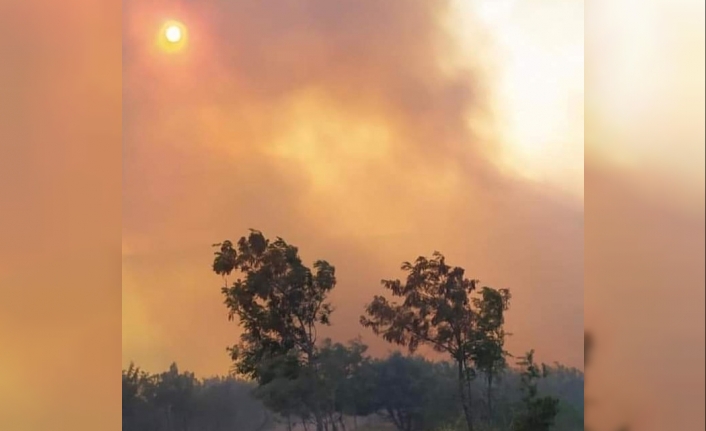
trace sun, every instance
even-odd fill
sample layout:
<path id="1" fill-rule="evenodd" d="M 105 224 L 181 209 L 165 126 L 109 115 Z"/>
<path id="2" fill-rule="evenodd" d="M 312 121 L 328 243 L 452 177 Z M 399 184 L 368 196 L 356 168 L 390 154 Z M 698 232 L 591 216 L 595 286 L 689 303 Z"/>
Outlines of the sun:
<path id="1" fill-rule="evenodd" d="M 164 22 L 160 29 L 157 41 L 158 45 L 162 51 L 173 53 L 181 51 L 186 47 L 188 36 L 188 32 L 186 26 L 181 22 L 174 20 L 171 20 Z"/>
<path id="2" fill-rule="evenodd" d="M 167 26 L 165 30 L 165 37 L 168 42 L 173 43 L 177 43 L 181 41 L 183 36 L 182 30 L 177 24 L 172 24 Z"/>

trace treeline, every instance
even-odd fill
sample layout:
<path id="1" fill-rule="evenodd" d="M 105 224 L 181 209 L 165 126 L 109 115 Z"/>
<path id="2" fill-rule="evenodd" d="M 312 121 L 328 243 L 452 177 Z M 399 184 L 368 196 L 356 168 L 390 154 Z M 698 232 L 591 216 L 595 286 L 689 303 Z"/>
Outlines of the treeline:
<path id="1" fill-rule="evenodd" d="M 548 431 L 562 420 L 571 422 L 561 426 L 562 430 L 573 430 L 573 422 L 582 421 L 583 375 L 559 366 L 554 370 L 535 363 L 532 351 L 516 359 L 519 368 L 512 370 L 507 361 L 511 356 L 505 349 L 504 315 L 510 307 L 510 290 L 481 286 L 478 280 L 466 277 L 464 268 L 448 265 L 440 252 L 402 265 L 407 278 L 382 280 L 386 295 L 375 295 L 366 307 L 359 323 L 390 343 L 403 347 L 412 356 L 422 344 L 444 356 L 445 361 L 433 363 L 418 357 L 396 354 L 382 360 L 367 357 L 365 347 L 359 340 L 346 345 L 318 338 L 319 327 L 330 325 L 334 310 L 327 297 L 337 284 L 334 266 L 323 260 L 316 261 L 311 268 L 304 265 L 296 248 L 279 237 L 272 241 L 256 230 L 235 243 L 228 241 L 218 244 L 212 269 L 226 280 L 222 291 L 229 319 L 236 320 L 241 329 L 240 341 L 229 349 L 235 374 L 253 383 L 255 398 L 291 428 L 297 424 L 309 431 L 344 431 L 347 427 L 346 418 L 383 416 L 400 431 L 426 431 L 445 429 L 524 431 Z M 200 429 L 187 427 L 183 405 L 162 405 L 161 410 L 168 430 L 195 431 Z M 569 382 L 562 392 L 542 391 L 549 371 L 555 371 Z M 136 395 L 137 404 L 152 405 L 149 395 Z M 203 389 L 187 374 L 188 385 Z M 138 381 L 163 380 L 143 376 Z M 136 394 L 148 394 L 152 392 L 137 390 Z M 246 429 L 242 422 L 235 429 Z"/>
<path id="2" fill-rule="evenodd" d="M 253 384 L 233 377 L 223 378 L 197 379 L 192 372 L 180 372 L 174 363 L 167 371 L 157 374 L 149 374 L 133 365 L 122 371 L 122 430 L 127 431 L 261 431 L 272 428 L 274 424 L 272 414 L 263 406 L 262 402 L 253 397 Z"/>
<path id="3" fill-rule="evenodd" d="M 235 377 L 198 379 L 192 373 L 182 372 L 174 365 L 166 372 L 150 375 L 133 366 L 123 371 L 123 430 L 128 431 L 259 431 L 278 429 L 312 430 L 314 426 L 309 406 L 314 399 L 318 401 L 320 411 L 327 411 L 325 429 L 351 431 L 358 429 L 385 429 L 385 423 L 401 431 L 418 430 L 453 430 L 462 426 L 463 414 L 455 396 L 455 376 L 452 364 L 448 362 L 433 362 L 418 356 L 407 356 L 397 352 L 382 360 L 364 356 L 365 346 L 357 341 L 344 345 L 327 342 L 322 346 L 324 369 L 330 371 L 319 376 L 318 394 L 308 393 L 313 387 L 300 380 L 280 379 L 260 389 L 253 383 Z M 491 415 L 482 378 L 474 381 L 472 390 L 479 403 L 479 423 L 492 425 L 480 429 L 510 430 L 514 421 L 526 408 L 522 396 L 522 368 L 509 368 L 498 381 L 493 395 L 494 407 Z M 548 368 L 547 377 L 539 381 L 539 391 L 558 400 L 559 410 L 554 428 L 563 431 L 583 430 L 583 372 L 556 364 Z"/>

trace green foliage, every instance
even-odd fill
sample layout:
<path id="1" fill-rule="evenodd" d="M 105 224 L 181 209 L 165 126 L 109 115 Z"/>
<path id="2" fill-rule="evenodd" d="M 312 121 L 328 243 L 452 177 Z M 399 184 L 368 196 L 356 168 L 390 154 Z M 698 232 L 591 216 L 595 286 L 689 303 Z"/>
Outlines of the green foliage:
<path id="1" fill-rule="evenodd" d="M 258 386 L 253 393 L 259 399 L 263 402 L 265 406 L 283 418 L 299 418 L 302 420 L 308 421 L 312 419 L 314 409 L 318 403 L 317 395 L 315 391 L 315 386 L 311 383 L 315 380 L 315 375 L 309 373 L 307 369 L 303 369 L 295 376 L 283 374 L 275 376 L 266 383 Z"/>
<path id="2" fill-rule="evenodd" d="M 373 390 L 370 386 L 371 375 L 367 371 L 370 360 L 364 355 L 368 347 L 359 340 L 352 341 L 347 346 L 327 339 L 320 348 L 318 378 L 320 379 L 321 397 L 325 403 L 322 410 L 335 413 L 339 418 L 346 414 L 366 415 L 370 413 L 371 406 L 365 402 L 365 397 L 369 397 Z"/>
<path id="3" fill-rule="evenodd" d="M 229 240 L 216 245 L 219 249 L 215 254 L 213 265 L 214 272 L 225 277 L 236 271 L 245 277 L 236 279 L 233 284 L 222 289 L 230 319 L 236 318 L 243 329 L 239 344 L 230 349 L 236 372 L 264 383 L 278 373 L 267 369 L 282 366 L 283 360 L 294 368 L 309 364 L 316 357 L 316 324 L 329 325 L 332 307 L 325 299 L 336 283 L 334 267 L 322 260 L 314 262 L 314 272 L 303 264 L 298 254 L 298 249 L 279 238 L 271 242 L 259 231 L 251 231 L 249 236 L 241 238 L 235 247 Z"/>
<path id="4" fill-rule="evenodd" d="M 318 349 L 316 359 L 317 367 L 314 373 L 312 368 L 300 368 L 297 376 L 284 372 L 258 387 L 255 393 L 267 406 L 284 418 L 306 423 L 312 422 L 316 425 L 336 429 L 347 415 L 364 416 L 371 414 L 374 408 L 371 401 L 374 395 L 374 377 L 370 372 L 370 360 L 365 354 L 367 347 L 358 340 L 345 345 L 326 339 Z"/>
<path id="5" fill-rule="evenodd" d="M 524 408 L 516 418 L 513 425 L 513 431 L 549 431 L 554 424 L 558 411 L 559 400 L 551 396 L 539 396 L 537 381 L 547 376 L 548 368 L 543 364 L 539 367 L 534 361 L 534 351 L 530 351 L 518 361 L 518 365 L 523 369 L 521 376 L 521 389 L 523 393 L 523 400 Z"/>
<path id="6" fill-rule="evenodd" d="M 453 376 L 448 374 L 448 368 L 430 362 L 420 357 L 406 357 L 397 352 L 386 359 L 375 361 L 373 365 L 376 387 L 374 402 L 378 411 L 391 421 L 399 431 L 416 431 L 437 429 L 457 419 L 458 407 L 453 396 L 454 383 Z"/>
<path id="7" fill-rule="evenodd" d="M 230 319 L 236 318 L 243 329 L 238 345 L 229 348 L 236 373 L 255 379 L 259 385 L 258 393 L 269 407 L 288 418 L 295 414 L 304 421 L 313 416 L 318 430 L 323 430 L 324 423 L 335 409 L 336 402 L 330 400 L 329 388 L 324 384 L 332 380 L 321 377 L 323 370 L 317 343 L 317 325 L 329 325 L 332 308 L 326 297 L 336 285 L 335 268 L 323 260 L 315 261 L 312 270 L 303 264 L 297 249 L 280 238 L 270 242 L 261 232 L 252 230 L 248 237 L 242 237 L 235 247 L 230 240 L 218 244 L 212 268 L 214 272 L 227 278 L 235 270 L 243 277 L 222 289 Z"/>
<path id="8" fill-rule="evenodd" d="M 276 421 L 297 423 L 302 431 L 301 423 L 314 424 L 314 418 L 307 415 L 307 407 L 298 400 L 310 393 L 306 387 L 296 388 L 303 381 L 278 379 L 262 387 L 230 377 L 201 379 L 175 368 L 156 374 L 148 374 L 131 365 L 123 374 L 123 431 L 182 431 L 184 423 L 188 424 L 188 431 L 265 431 L 276 426 Z M 403 427 L 415 431 L 456 431 L 464 427 L 463 411 L 455 395 L 455 365 L 450 362 L 434 362 L 418 357 L 404 356 L 398 353 L 383 359 L 367 358 L 363 350 L 361 361 L 353 360 L 354 365 L 348 372 L 335 375 L 336 383 L 326 383 L 326 388 L 337 388 L 316 395 L 321 405 L 330 405 L 335 398 L 335 411 L 326 413 L 325 429 L 344 429 L 340 422 L 345 422 L 346 431 L 357 428 L 353 416 L 358 416 L 360 428 L 381 431 L 399 430 L 392 418 L 392 414 Z M 553 429 L 564 431 L 583 431 L 583 375 L 579 370 L 558 365 L 547 367 L 548 375 L 536 381 L 538 394 L 554 397 L 562 404 Z M 478 420 L 475 426 L 478 431 L 511 431 L 515 423 L 526 416 L 522 378 L 524 370 L 509 368 L 495 389 L 497 397 L 494 421 Z M 328 345 L 335 351 L 356 349 L 355 341 L 346 345 L 324 342 L 321 349 L 326 351 Z M 289 409 L 276 406 L 266 409 L 271 401 L 261 391 L 267 391 L 267 396 L 276 396 Z M 478 380 L 472 383 L 472 389 L 477 396 L 483 393 L 484 383 Z M 157 394 L 171 394 L 176 403 L 155 400 Z M 339 355 L 321 354 L 329 359 Z"/>
<path id="9" fill-rule="evenodd" d="M 477 369 L 484 375 L 486 384 L 485 394 L 486 412 L 486 420 L 491 422 L 494 415 L 493 406 L 494 399 L 493 390 L 493 385 L 495 381 L 507 367 L 506 357 L 508 354 L 504 349 L 505 338 L 508 334 L 504 331 L 504 312 L 509 308 L 510 295 L 509 291 L 505 289 L 498 290 L 486 287 L 480 290 L 480 297 L 476 297 L 472 300 L 476 310 L 476 317 L 478 324 L 475 341 L 473 347 L 472 359 Z"/>
<path id="10" fill-rule="evenodd" d="M 123 409 L 122 418 L 124 431 L 178 431 L 189 430 L 228 431 L 235 429 L 246 431 L 262 431 L 272 425 L 271 415 L 262 404 L 251 396 L 252 385 L 232 378 L 197 379 L 192 373 L 179 371 L 175 363 L 166 372 L 150 375 L 131 364 L 127 370 L 123 370 Z"/>
<path id="11" fill-rule="evenodd" d="M 366 315 L 361 317 L 361 324 L 389 342 L 405 346 L 413 353 L 420 344 L 430 345 L 436 351 L 448 354 L 457 364 L 457 392 L 461 401 L 468 429 L 473 431 L 474 413 L 470 384 L 479 369 L 492 376 L 503 367 L 505 354 L 503 347 L 505 334 L 503 330 L 504 314 L 509 305 L 510 293 L 505 289 L 498 290 L 487 287 L 481 289 L 479 297 L 471 297 L 476 292 L 479 280 L 465 278 L 465 269 L 447 265 L 443 255 L 436 251 L 431 258 L 420 257 L 413 263 L 404 262 L 401 269 L 407 273 L 406 281 L 394 280 L 383 280 L 382 284 L 398 301 L 391 301 L 378 294 L 366 308 Z M 492 377 L 488 381 L 492 385 Z"/>
<path id="12" fill-rule="evenodd" d="M 152 380 L 149 375 L 131 363 L 127 370 L 122 370 L 122 408 L 123 430 L 141 430 L 146 428 L 149 408 L 148 403 L 150 395 L 152 392 Z"/>
<path id="13" fill-rule="evenodd" d="M 421 431 L 456 430 L 462 423 L 470 430 L 546 431 L 556 422 L 566 431 L 578 431 L 582 416 L 583 375 L 557 365 L 559 380 L 543 379 L 542 391 L 553 395 L 539 396 L 538 380 L 547 374 L 533 363 L 532 351 L 521 362 L 522 374 L 508 368 L 504 326 L 511 295 L 507 289 L 480 288 L 477 280 L 466 278 L 464 268 L 448 266 L 440 253 L 402 265 L 407 280 L 386 280 L 381 283 L 394 299 L 376 295 L 359 321 L 387 341 L 403 346 L 412 354 L 423 344 L 445 354 L 452 361 L 434 363 L 418 357 L 396 353 L 382 360 L 366 356 L 367 347 L 359 339 L 346 344 L 317 339 L 318 326 L 329 325 L 333 309 L 326 299 L 336 284 L 335 268 L 321 259 L 311 269 L 303 264 L 297 249 L 280 238 L 271 241 L 255 230 L 234 244 L 229 240 L 217 245 L 212 270 L 227 280 L 222 290 L 229 319 L 237 320 L 242 329 L 239 343 L 230 349 L 236 373 L 252 379 L 257 384 L 252 394 L 291 429 L 294 424 L 315 425 L 318 431 L 347 431 L 346 418 L 366 417 L 383 417 L 399 431 Z M 134 410 L 145 404 L 166 412 L 184 430 L 218 429 L 212 424 L 207 428 L 190 426 L 207 417 L 227 417 L 217 413 L 192 413 L 221 411 L 225 394 L 212 391 L 195 399 L 192 395 L 203 385 L 190 373 L 179 373 L 175 366 L 167 372 L 151 378 L 131 368 L 124 372 L 124 402 Z M 559 414 L 557 398 L 567 401 L 567 407 Z M 229 285 L 227 279 L 235 273 L 236 280 Z M 174 409 L 191 413 L 173 413 Z"/>

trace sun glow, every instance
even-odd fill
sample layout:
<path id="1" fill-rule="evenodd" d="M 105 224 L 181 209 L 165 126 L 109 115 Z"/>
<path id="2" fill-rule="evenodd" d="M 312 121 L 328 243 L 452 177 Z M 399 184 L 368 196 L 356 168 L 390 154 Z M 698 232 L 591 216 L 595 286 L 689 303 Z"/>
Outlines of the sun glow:
<path id="1" fill-rule="evenodd" d="M 185 46 L 187 38 L 187 31 L 185 25 L 177 21 L 171 20 L 164 23 L 159 34 L 159 44 L 162 50 L 170 52 L 181 50 Z"/>
<path id="2" fill-rule="evenodd" d="M 182 32 L 181 30 L 178 26 L 174 25 L 170 25 L 165 31 L 165 36 L 167 40 L 168 41 L 172 43 L 178 43 L 182 38 Z"/>

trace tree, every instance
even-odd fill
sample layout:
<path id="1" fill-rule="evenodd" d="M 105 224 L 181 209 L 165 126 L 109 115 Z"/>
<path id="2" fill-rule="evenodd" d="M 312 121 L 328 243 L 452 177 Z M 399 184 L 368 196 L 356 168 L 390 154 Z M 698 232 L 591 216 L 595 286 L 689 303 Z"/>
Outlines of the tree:
<path id="1" fill-rule="evenodd" d="M 475 292 L 479 281 L 465 278 L 463 268 L 448 266 L 442 254 L 435 252 L 431 259 L 420 257 L 413 264 L 404 262 L 401 269 L 407 273 L 406 283 L 399 280 L 383 280 L 382 284 L 394 297 L 400 298 L 401 303 L 391 302 L 382 296 L 376 296 L 366 308 L 366 316 L 361 316 L 361 324 L 372 329 L 375 334 L 380 335 L 387 341 L 408 347 L 410 352 L 414 352 L 420 344 L 427 344 L 437 351 L 448 354 L 457 366 L 457 389 L 468 430 L 473 431 L 473 407 L 470 381 L 475 377 L 476 367 L 473 361 L 479 357 L 479 347 L 488 338 L 482 317 L 484 313 L 502 328 L 502 317 L 509 299 L 509 291 L 485 288 L 483 292 L 498 292 L 489 296 L 502 299 L 498 302 L 485 302 L 489 309 L 484 311 L 476 309 L 477 305 L 471 299 L 471 294 Z"/>
<path id="2" fill-rule="evenodd" d="M 321 410 L 326 412 L 331 429 L 335 431 L 339 426 L 345 430 L 344 414 L 356 415 L 365 410 L 365 404 L 356 398 L 364 395 L 364 381 L 358 381 L 366 377 L 361 371 L 369 359 L 364 355 L 368 347 L 359 340 L 352 340 L 346 345 L 325 339 L 321 347 L 319 353 L 320 366 L 318 376 L 321 390 L 318 396 L 321 403 Z"/>
<path id="3" fill-rule="evenodd" d="M 257 387 L 254 393 L 268 408 L 279 415 L 287 424 L 288 429 L 291 429 L 294 420 L 298 418 L 306 425 L 312 418 L 314 408 L 319 405 L 312 383 L 317 375 L 306 373 L 307 368 L 295 374 L 288 373 L 284 365 L 281 373 L 269 379 L 267 383 Z"/>
<path id="4" fill-rule="evenodd" d="M 493 395 L 492 391 L 494 379 L 506 369 L 507 365 L 506 357 L 508 354 L 504 349 L 505 338 L 508 334 L 504 330 L 504 313 L 509 307 L 510 294 L 508 290 L 498 290 L 485 287 L 480 290 L 480 297 L 473 298 L 473 303 L 477 311 L 478 330 L 472 358 L 477 367 L 484 375 L 486 383 L 486 403 L 489 422 L 493 420 Z"/>
<path id="5" fill-rule="evenodd" d="M 241 380 L 233 376 L 201 379 L 174 366 L 164 372 L 149 374 L 132 365 L 123 370 L 123 431 L 183 431 L 188 427 L 188 431 L 263 431 L 274 428 L 276 413 L 292 425 L 303 418 L 305 431 L 314 420 L 309 405 L 313 397 L 322 409 L 325 427 L 330 431 L 348 429 L 348 422 L 341 421 L 341 415 L 365 416 L 378 413 L 399 429 L 417 431 L 458 429 L 459 420 L 463 422 L 463 413 L 454 393 L 456 382 L 455 364 L 450 361 L 432 362 L 421 357 L 393 354 L 383 359 L 375 359 L 365 356 L 365 347 L 357 340 L 346 344 L 323 341 L 319 347 L 320 385 L 318 393 L 312 393 L 308 378 L 277 377 L 266 385 L 256 388 L 253 381 Z M 548 376 L 536 379 L 536 393 L 557 398 L 562 402 L 553 429 L 565 431 L 583 431 L 583 375 L 582 371 L 557 364 L 546 368 Z M 495 384 L 497 421 L 482 430 L 514 430 L 523 422 L 527 423 L 532 408 L 526 408 L 528 366 L 507 368 L 504 378 Z M 472 383 L 474 391 L 481 396 L 485 383 L 478 379 Z M 185 427 L 181 419 L 186 416 L 189 420 Z M 534 365 L 535 377 L 541 369 Z"/>
<path id="6" fill-rule="evenodd" d="M 543 363 L 540 368 L 534 361 L 534 351 L 530 351 L 518 361 L 518 365 L 523 369 L 521 376 L 521 389 L 523 393 L 523 411 L 517 416 L 513 426 L 513 431 L 549 431 L 553 425 L 558 412 L 559 399 L 549 396 L 540 397 L 538 394 L 537 381 L 541 378 L 545 378 L 548 372 L 546 367 Z"/>
<path id="7" fill-rule="evenodd" d="M 146 387 L 149 381 L 149 376 L 132 363 L 131 363 L 127 369 L 122 370 L 122 407 L 123 429 L 137 430 L 146 429 L 148 418 L 147 412 L 149 407 L 146 397 Z"/>
<path id="8" fill-rule="evenodd" d="M 152 394 L 153 402 L 156 407 L 162 412 L 170 430 L 188 430 L 196 415 L 196 396 L 199 384 L 193 373 L 187 372 L 180 372 L 176 363 L 173 363 L 166 372 L 161 373 L 157 378 L 157 383 Z"/>
<path id="9" fill-rule="evenodd" d="M 226 277 L 236 270 L 245 278 L 238 278 L 233 284 L 222 288 L 229 319 L 237 318 L 243 330 L 238 344 L 229 349 L 237 372 L 254 379 L 262 386 L 282 373 L 276 370 L 285 368 L 294 379 L 302 375 L 315 375 L 317 367 L 317 325 L 329 325 L 332 308 L 326 297 L 336 284 L 335 268 L 323 260 L 315 261 L 312 270 L 303 264 L 297 249 L 280 238 L 270 242 L 260 231 L 252 230 L 248 237 L 242 237 L 235 247 L 230 240 L 219 244 L 212 267 L 215 273 Z M 323 419 L 318 409 L 312 406 L 318 430 L 323 430 Z M 316 385 L 316 378 L 310 381 Z"/>
<path id="10" fill-rule="evenodd" d="M 347 414 L 353 417 L 354 421 L 354 427 L 357 427 L 357 417 L 365 417 L 378 412 L 378 404 L 376 401 L 376 396 L 378 388 L 378 381 L 375 366 L 375 362 L 369 357 L 363 357 L 363 359 L 353 372 L 351 376 L 347 381 L 345 394 L 346 400 L 344 408 Z"/>
<path id="11" fill-rule="evenodd" d="M 376 390 L 373 398 L 379 412 L 393 423 L 399 431 L 418 431 L 436 429 L 446 423 L 453 421 L 458 411 L 455 404 L 445 399 L 450 391 L 442 368 L 420 357 L 407 357 L 397 352 L 383 360 L 379 360 L 374 363 L 375 372 Z"/>
<path id="12" fill-rule="evenodd" d="M 247 431 L 262 431 L 271 424 L 271 415 L 258 400 L 252 397 L 252 384 L 231 377 L 202 380 L 196 378 L 193 373 L 180 371 L 175 363 L 165 372 L 150 375 L 131 364 L 127 370 L 123 370 L 123 431 L 229 431 L 236 429 Z"/>

